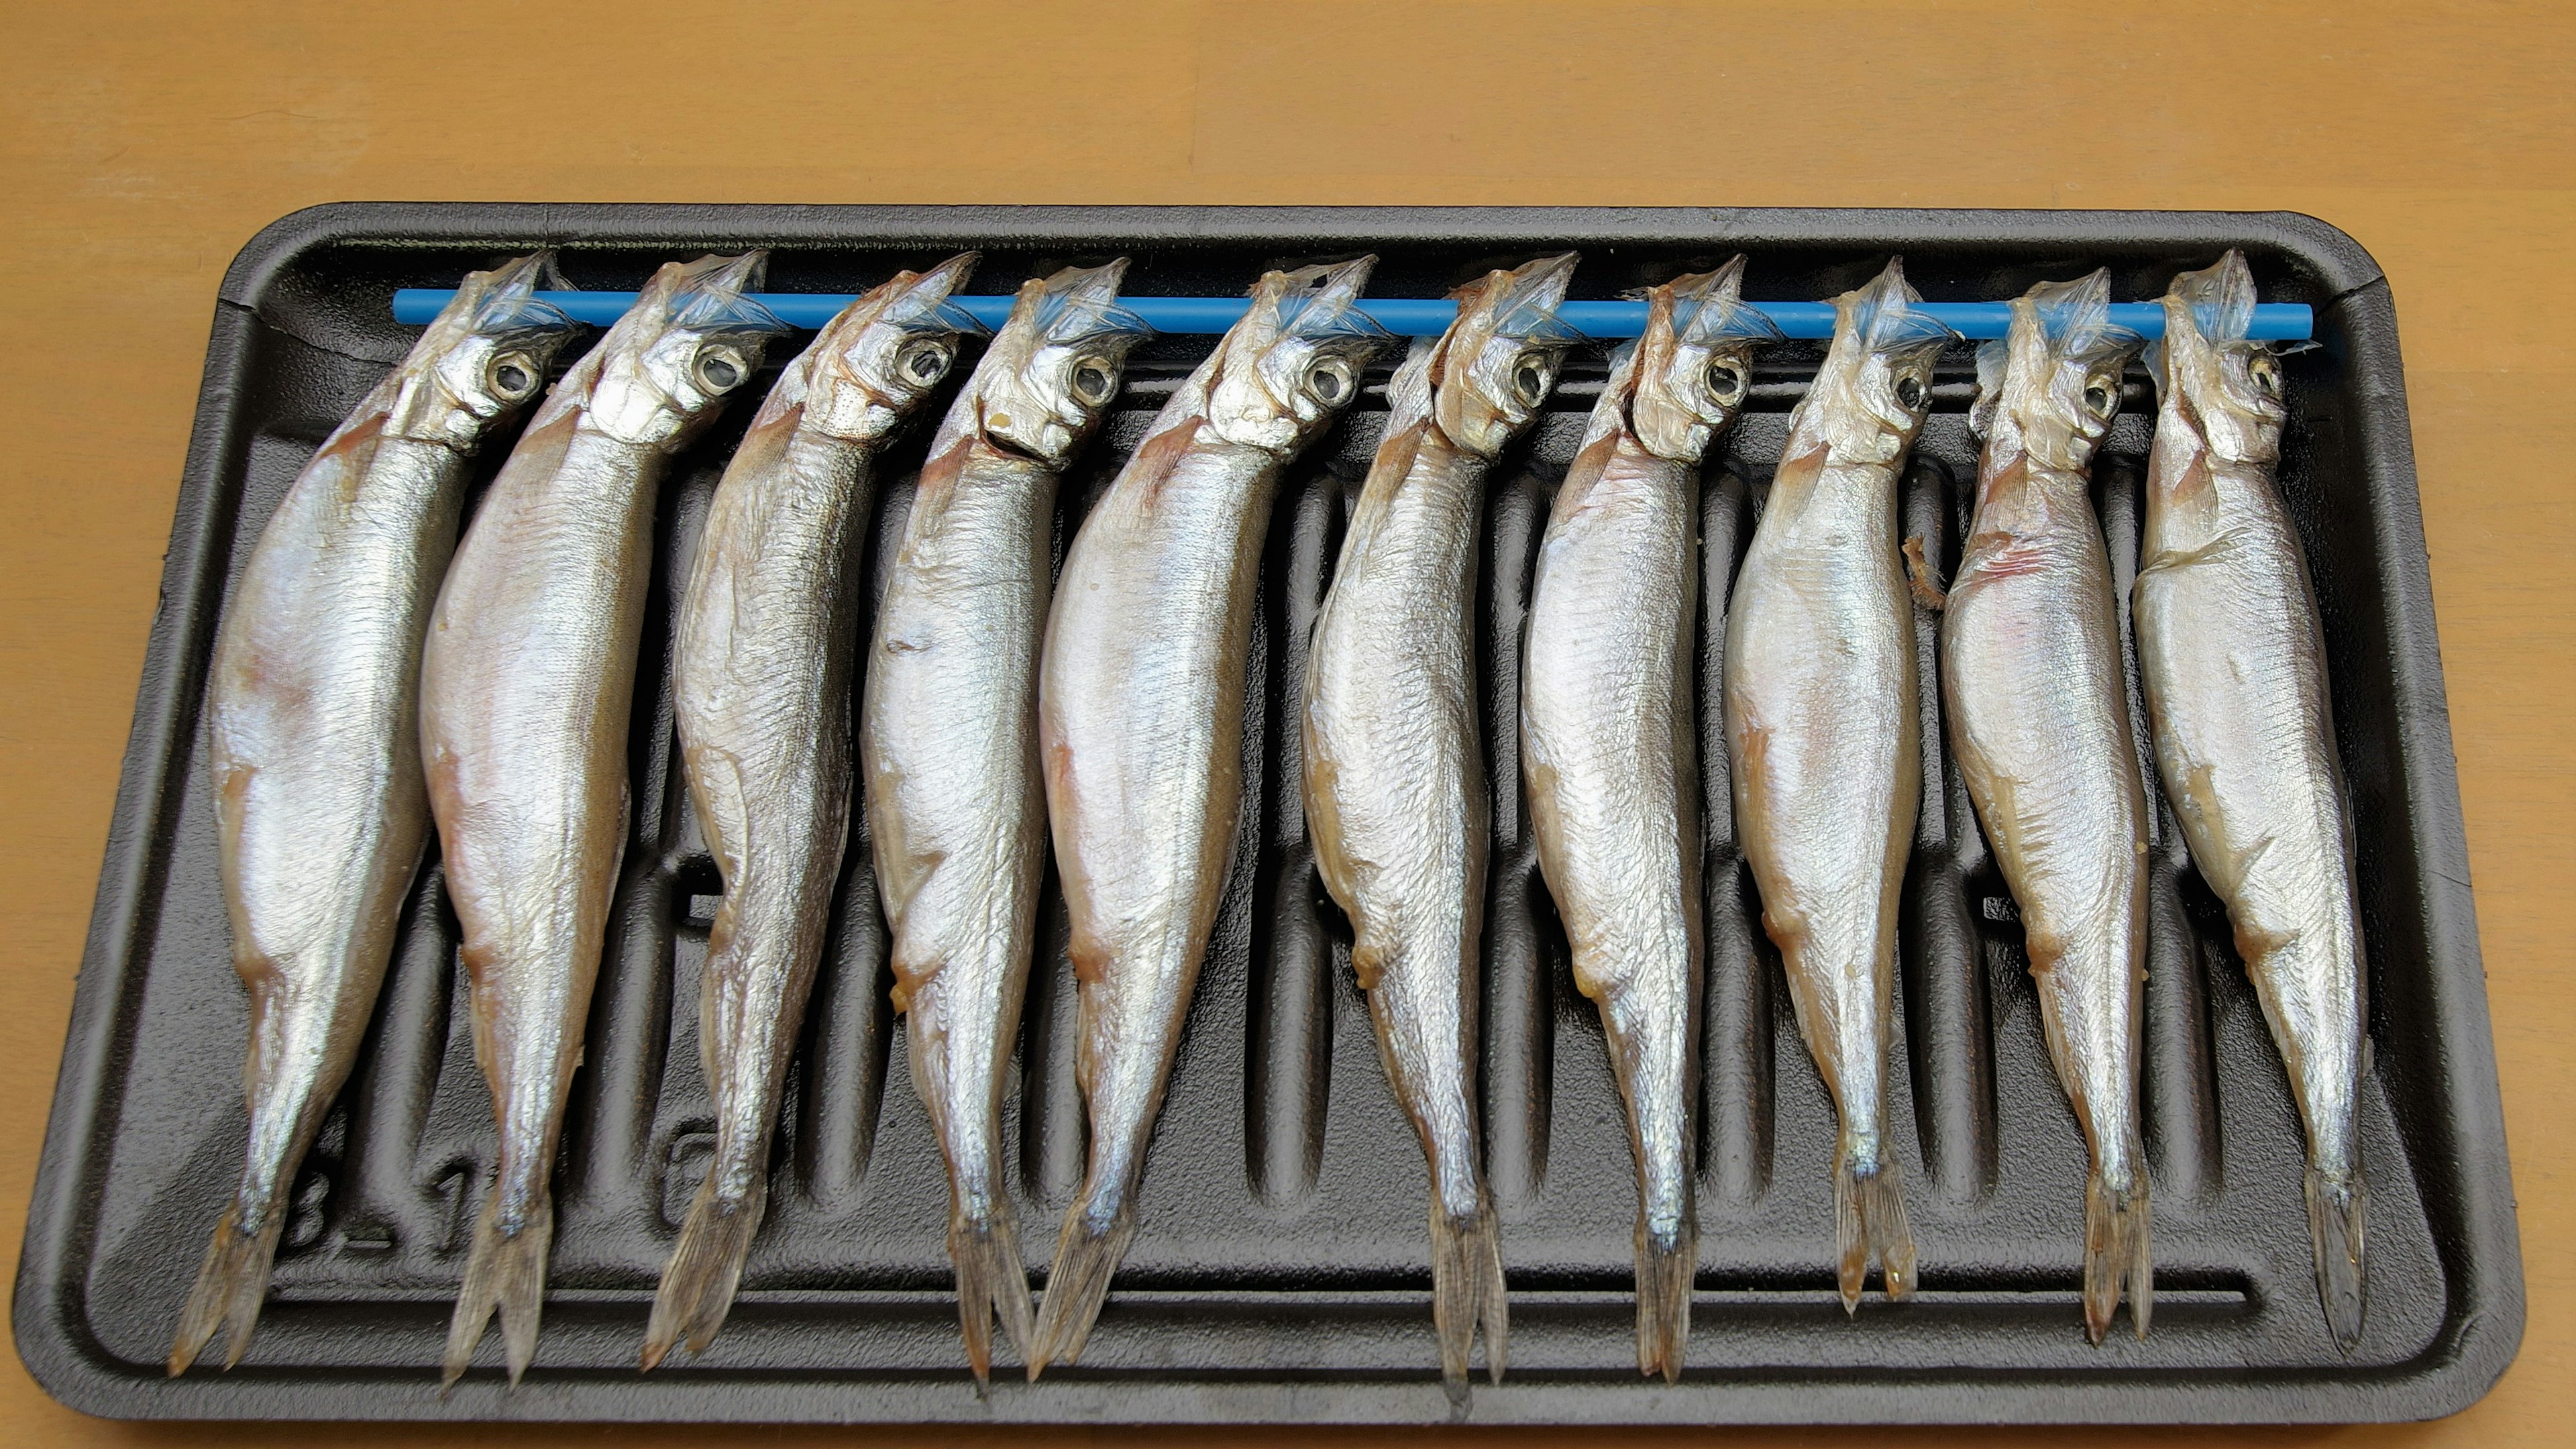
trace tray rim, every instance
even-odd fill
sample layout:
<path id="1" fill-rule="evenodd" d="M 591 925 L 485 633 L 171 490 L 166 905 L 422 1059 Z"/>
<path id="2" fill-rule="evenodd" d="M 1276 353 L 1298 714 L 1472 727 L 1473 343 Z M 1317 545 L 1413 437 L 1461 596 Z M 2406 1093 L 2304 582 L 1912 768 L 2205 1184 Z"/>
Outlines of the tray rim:
<path id="1" fill-rule="evenodd" d="M 1476 1393 L 1472 1423 L 1703 1423 L 1736 1423 L 2053 1422 L 2186 1423 L 2396 1421 L 2446 1417 L 2483 1397 L 2513 1361 L 2526 1319 L 2518 1234 L 2392 298 L 2376 261 L 2343 230 L 2298 212 L 1819 208 L 494 203 L 334 202 L 290 212 L 249 239 L 222 279 L 154 617 L 12 1297 L 13 1338 L 33 1378 L 66 1407 L 101 1417 L 674 1422 L 1401 1423 L 1445 1417 L 1429 1387 L 1374 1379 L 1087 1381 L 1077 1372 L 1050 1379 L 1045 1393 L 972 1398 L 959 1375 L 730 1376 L 682 1369 L 651 1377 L 565 1370 L 535 1377 L 514 1394 L 475 1381 L 440 1399 L 422 1371 L 337 1372 L 324 1383 L 279 1370 L 170 1378 L 114 1357 L 87 1329 L 82 1302 L 96 1141 L 129 1062 L 116 1017 L 157 899 L 153 850 L 184 788 L 189 702 L 202 689 L 201 644 L 221 606 L 219 542 L 231 534 L 235 504 L 216 485 L 241 428 L 234 378 L 271 289 L 298 258 L 321 247 L 386 242 L 509 245 L 910 247 L 962 240 L 1045 243 L 1127 236 L 1163 244 L 1380 240 L 1686 242 L 1924 250 L 1985 243 L 2146 246 L 2179 251 L 2255 242 L 2294 255 L 2327 286 L 2318 311 L 2341 311 L 2350 337 L 2360 450 L 2389 631 L 2398 769 L 2424 912 L 2438 1070 L 2427 1080 L 2455 1156 L 2457 1231 L 2436 1234 L 2451 1294 L 2441 1333 L 2412 1361 L 2353 1374 L 2328 1368 L 2146 1378 L 2122 1384 L 2068 1382 L 2059 1371 L 1901 1370 L 1865 1377 L 1773 1372 L 1680 1388 L 1527 1378 Z"/>

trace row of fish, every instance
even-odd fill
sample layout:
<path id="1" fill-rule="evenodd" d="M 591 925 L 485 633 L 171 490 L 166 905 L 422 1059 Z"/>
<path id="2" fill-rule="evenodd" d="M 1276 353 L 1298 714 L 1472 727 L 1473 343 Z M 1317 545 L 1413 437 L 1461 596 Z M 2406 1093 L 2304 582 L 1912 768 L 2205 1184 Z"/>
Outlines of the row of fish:
<path id="1" fill-rule="evenodd" d="M 1254 586 L 1280 472 L 1348 407 L 1389 338 L 1356 306 L 1373 258 L 1264 275 L 1246 314 L 1174 393 L 1049 578 L 1057 479 L 1113 402 L 1144 324 L 1117 303 L 1124 261 L 1029 281 L 935 432 L 862 658 L 853 565 L 881 452 L 981 330 L 951 299 L 974 257 L 891 279 L 835 318 L 780 374 L 717 488 L 681 604 L 672 686 L 689 796 L 723 880 L 698 1006 L 717 1143 L 652 1306 L 642 1365 L 717 1334 L 763 1214 L 779 1095 L 822 950 L 854 801 L 864 800 L 916 1083 L 946 1155 L 961 1333 L 980 1383 L 998 1319 L 1030 1373 L 1078 1357 L 1132 1236 L 1143 1160 L 1234 852 Z M 757 254 L 668 265 L 544 400 L 457 544 L 469 455 L 537 393 L 573 325 L 534 295 L 541 257 L 478 274 L 301 473 L 255 548 L 218 637 L 208 703 L 226 897 L 252 1012 L 249 1160 L 181 1319 L 173 1374 L 224 1330 L 236 1362 L 255 1328 L 295 1169 L 349 1070 L 434 822 L 500 1140 L 444 1356 L 452 1384 L 497 1312 L 513 1382 L 534 1356 L 552 1220 L 551 1173 L 626 833 L 627 739 L 659 481 L 787 331 L 753 299 Z M 1497 271 L 1459 291 L 1457 322 L 1394 369 L 1388 423 L 1315 625 L 1300 716 L 1308 825 L 1324 885 L 1346 913 L 1385 1067 L 1426 1154 L 1436 1331 L 1444 1383 L 1462 1399 L 1477 1335 L 1497 1381 L 1508 1356 L 1503 1258 L 1478 1144 L 1477 1019 L 1487 826 L 1471 621 L 1484 474 L 1542 410 L 1576 334 L 1558 319 L 1574 256 Z M 1755 350 L 1778 335 L 1740 296 L 1742 260 L 1651 289 L 1645 334 L 1619 351 L 1546 529 L 1529 617 L 1520 726 L 1531 820 L 1583 993 L 1600 1007 L 1632 1133 L 1640 1372 L 1680 1375 L 1697 1257 L 1692 1161 L 1702 940 L 1693 656 L 1699 465 L 1749 396 Z M 1894 494 L 1949 341 L 1894 266 L 1843 298 L 1727 607 L 1723 699 L 1737 822 L 1803 1033 L 1841 1117 L 1834 1169 L 1839 1287 L 1852 1307 L 1874 1261 L 1891 1297 L 1913 1290 L 1916 1260 L 1886 1114 L 1897 905 L 1919 788 L 1913 611 L 1945 600 L 1897 529 Z M 2084 1300 L 2096 1341 L 2125 1293 L 2142 1336 L 2153 1297 L 2137 1083 L 2148 803 L 2131 737 L 2116 595 L 2086 476 L 2139 339 L 2108 325 L 2105 273 L 2020 298 L 2008 338 L 1980 351 L 1976 517 L 1940 630 L 1950 743 L 2023 918 L 2050 1051 L 2089 1146 Z M 2284 415 L 2277 362 L 2246 335 L 2253 283 L 2235 254 L 2169 292 L 2135 624 L 2157 766 L 2200 871 L 2226 904 L 2304 1115 L 2319 1286 L 2338 1342 L 2359 1335 L 2362 1191 L 2352 1120 L 2364 1045 L 2352 876 L 2312 589 L 2271 477 Z M 1050 834 L 1070 919 L 1090 1157 L 1039 1306 L 1029 1294 L 998 1134 Z"/>

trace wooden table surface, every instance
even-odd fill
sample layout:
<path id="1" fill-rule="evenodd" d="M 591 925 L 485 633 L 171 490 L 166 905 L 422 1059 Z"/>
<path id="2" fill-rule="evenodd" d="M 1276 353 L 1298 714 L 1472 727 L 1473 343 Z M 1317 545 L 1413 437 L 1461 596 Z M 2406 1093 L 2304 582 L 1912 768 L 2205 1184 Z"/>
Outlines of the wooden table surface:
<path id="1" fill-rule="evenodd" d="M 0 1018 L 0 1239 L 15 1256 L 90 906 L 218 280 L 240 244 L 281 213 L 333 199 L 489 200 L 1862 205 L 2299 209 L 2347 229 L 2379 258 L 2400 306 L 2445 660 L 2522 1217 L 2531 1316 L 2519 1363 L 2478 1407 L 2437 1425 L 2206 1433 L 2198 1443 L 2563 1444 L 2576 1333 L 2576 1158 L 2563 1135 L 2576 1084 L 2565 1039 L 2576 1022 L 2576 782 L 2568 711 L 2576 708 L 2576 493 L 2567 480 L 2576 380 L 2576 11 L 2533 5 L 2226 3 L 2112 8 L 2004 3 L 1527 4 L 1317 0 L 1291 5 L 854 5 L 446 4 L 401 9 L 283 0 L 170 7 L 91 0 L 10 7 L 0 80 L 0 238 L 15 270 L 0 292 L 0 758 L 8 804 L 0 876 L 19 883 Z M 123 1426 L 73 1415 L 0 1355 L 0 1441 L 59 1444 L 847 1443 L 848 1431 Z M 893 1431 L 875 1442 L 1089 1444 L 1091 1431 Z M 1876 1442 L 1890 1436 L 1741 1431 L 1742 1443 Z M 1984 1443 L 2012 1433 L 1924 1430 L 1904 1443 Z M 2192 1435 L 2090 1432 L 2089 1444 L 2172 1443 Z M 1609 1441 L 1612 1435 L 1523 1433 L 1519 1443 Z M 1112 1431 L 1120 1440 L 1189 1441 L 1192 1433 Z"/>

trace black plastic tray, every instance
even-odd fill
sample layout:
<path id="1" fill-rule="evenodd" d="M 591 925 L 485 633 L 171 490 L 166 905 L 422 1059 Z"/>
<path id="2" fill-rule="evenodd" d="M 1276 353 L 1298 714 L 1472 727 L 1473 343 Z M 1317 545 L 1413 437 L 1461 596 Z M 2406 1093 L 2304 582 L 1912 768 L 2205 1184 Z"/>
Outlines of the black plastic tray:
<path id="1" fill-rule="evenodd" d="M 1230 294 L 1267 266 L 1376 250 L 1376 295 L 1430 296 L 1489 266 L 1579 246 L 1578 296 L 1602 296 L 1743 250 L 1757 298 L 1828 297 L 1898 253 L 1932 300 L 1993 299 L 2107 263 L 2120 298 L 2154 298 L 2174 271 L 2244 247 L 2266 298 L 2314 304 L 2320 347 L 2287 362 L 2292 409 L 2281 475 L 2321 592 L 2362 876 L 2376 1061 L 2361 1102 L 2371 1192 L 2368 1327 L 2351 1356 L 2334 1349 L 2314 1295 L 2287 1085 L 2214 903 L 2160 820 L 2145 1067 L 2159 1290 L 2153 1337 L 2087 1344 L 2078 1303 L 2082 1149 L 2045 1055 L 2013 918 L 1952 770 L 1930 767 L 1906 906 L 1894 1113 L 1921 1251 L 1921 1294 L 1845 1317 L 1832 1292 L 1828 1104 L 1799 1040 L 1730 835 L 1724 750 L 1707 747 L 1710 917 L 1700 1264 L 1689 1372 L 1678 1387 L 1639 1380 L 1632 1357 L 1629 1151 L 1594 1009 L 1574 991 L 1519 807 L 1513 692 L 1533 544 L 1603 372 L 1598 352 L 1579 359 L 1535 435 L 1493 474 L 1482 619 L 1496 800 L 1483 1091 L 1513 1304 L 1510 1381 L 1473 1391 L 1477 1422 L 2408 1419 L 2452 1413 L 2488 1389 L 2519 1344 L 2524 1294 L 2391 300 L 2371 258 L 2332 227 L 2292 214 L 1775 210 L 741 207 L 337 205 L 292 214 L 251 241 L 226 278 L 13 1305 L 20 1354 L 65 1404 L 105 1416 L 666 1420 L 1437 1421 L 1450 1415 L 1434 1368 L 1420 1155 L 1384 1083 L 1346 961 L 1346 931 L 1312 880 L 1283 715 L 1346 510 L 1385 416 L 1379 387 L 1290 474 L 1265 563 L 1238 863 L 1145 1178 L 1139 1237 L 1081 1365 L 974 1396 L 949 1305 L 939 1162 L 890 1008 L 875 889 L 858 842 L 781 1130 L 772 1205 L 731 1320 L 706 1357 L 634 1371 L 651 1291 L 709 1143 L 693 1005 L 715 877 L 681 801 L 662 671 L 671 599 L 658 591 L 639 687 L 633 842 L 566 1136 L 550 1306 L 535 1369 L 514 1394 L 488 1366 L 442 1399 L 434 1369 L 493 1135 L 451 971 L 455 926 L 426 870 L 359 1070 L 306 1167 L 258 1341 L 239 1369 L 163 1376 L 170 1331 L 242 1153 L 245 998 L 228 965 L 198 705 L 213 629 L 236 566 L 308 452 L 410 343 L 388 296 L 545 243 L 579 286 L 632 287 L 664 258 L 769 245 L 773 291 L 851 291 L 964 246 L 986 251 L 978 292 L 1069 262 L 1132 253 L 1134 293 Z M 1059 904 L 1051 899 L 1011 1122 L 1027 1251 L 1039 1273 L 1083 1153 Z M 1764 360 L 1751 410 L 1706 473 L 1703 716 L 1732 572 L 1816 349 L 1780 347 Z M 1946 571 L 1974 469 L 1965 349 L 1948 358 L 1902 508 Z M 1208 338 L 1169 338 L 1140 353 L 1119 410 L 1063 488 L 1066 535 Z M 2125 580 L 2151 405 L 2135 370 L 2097 489 Z M 677 577 L 748 405 L 675 471 L 662 510 L 661 578 Z M 1920 629 L 1926 754 L 1940 742 L 1929 618 Z M 877 527 L 888 538 L 910 495 L 898 457 Z"/>

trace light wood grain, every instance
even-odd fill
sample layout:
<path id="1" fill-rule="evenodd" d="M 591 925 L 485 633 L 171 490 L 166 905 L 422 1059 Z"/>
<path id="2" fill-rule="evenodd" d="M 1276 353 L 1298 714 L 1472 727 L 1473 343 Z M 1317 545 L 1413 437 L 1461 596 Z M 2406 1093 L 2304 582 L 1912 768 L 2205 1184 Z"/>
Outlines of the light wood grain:
<path id="1" fill-rule="evenodd" d="M 10 5 L 0 80 L 0 542 L 0 758 L 7 773 L 0 867 L 13 907 L 0 1006 L 0 1240 L 15 1252 L 77 967 L 218 278 L 245 238 L 294 207 L 340 199 L 773 201 L 1765 204 L 2294 208 L 2331 220 L 2374 250 L 2397 294 L 2522 1220 L 2532 1313 L 2519 1364 L 2478 1408 L 2429 1427 L 2206 1433 L 2196 1443 L 2561 1444 L 2576 1336 L 2570 1028 L 2576 1025 L 2575 609 L 2566 580 L 2576 538 L 2568 431 L 2576 385 L 2576 12 L 2548 6 L 2228 3 L 2131 7 L 1988 4 L 1535 5 L 1335 0 L 1258 7 L 1215 4 L 674 6 L 660 3 L 152 4 Z M 82 1419 L 50 1403 L 10 1356 L 0 1366 L 0 1441 L 61 1444 L 849 1443 L 847 1432 L 132 1427 Z M 1089 1445 L 1093 1432 L 893 1431 L 871 1443 Z M 1890 1437 L 1750 1432 L 1743 1443 L 1880 1442 Z M 2175 1443 L 2188 1435 L 2088 1432 L 2088 1444 Z M 2014 1435 L 1926 1431 L 1903 1442 L 1979 1444 Z M 1572 1445 L 1680 1435 L 1510 1435 Z M 1181 1443 L 1198 1435 L 1115 1431 L 1117 1442 Z"/>

